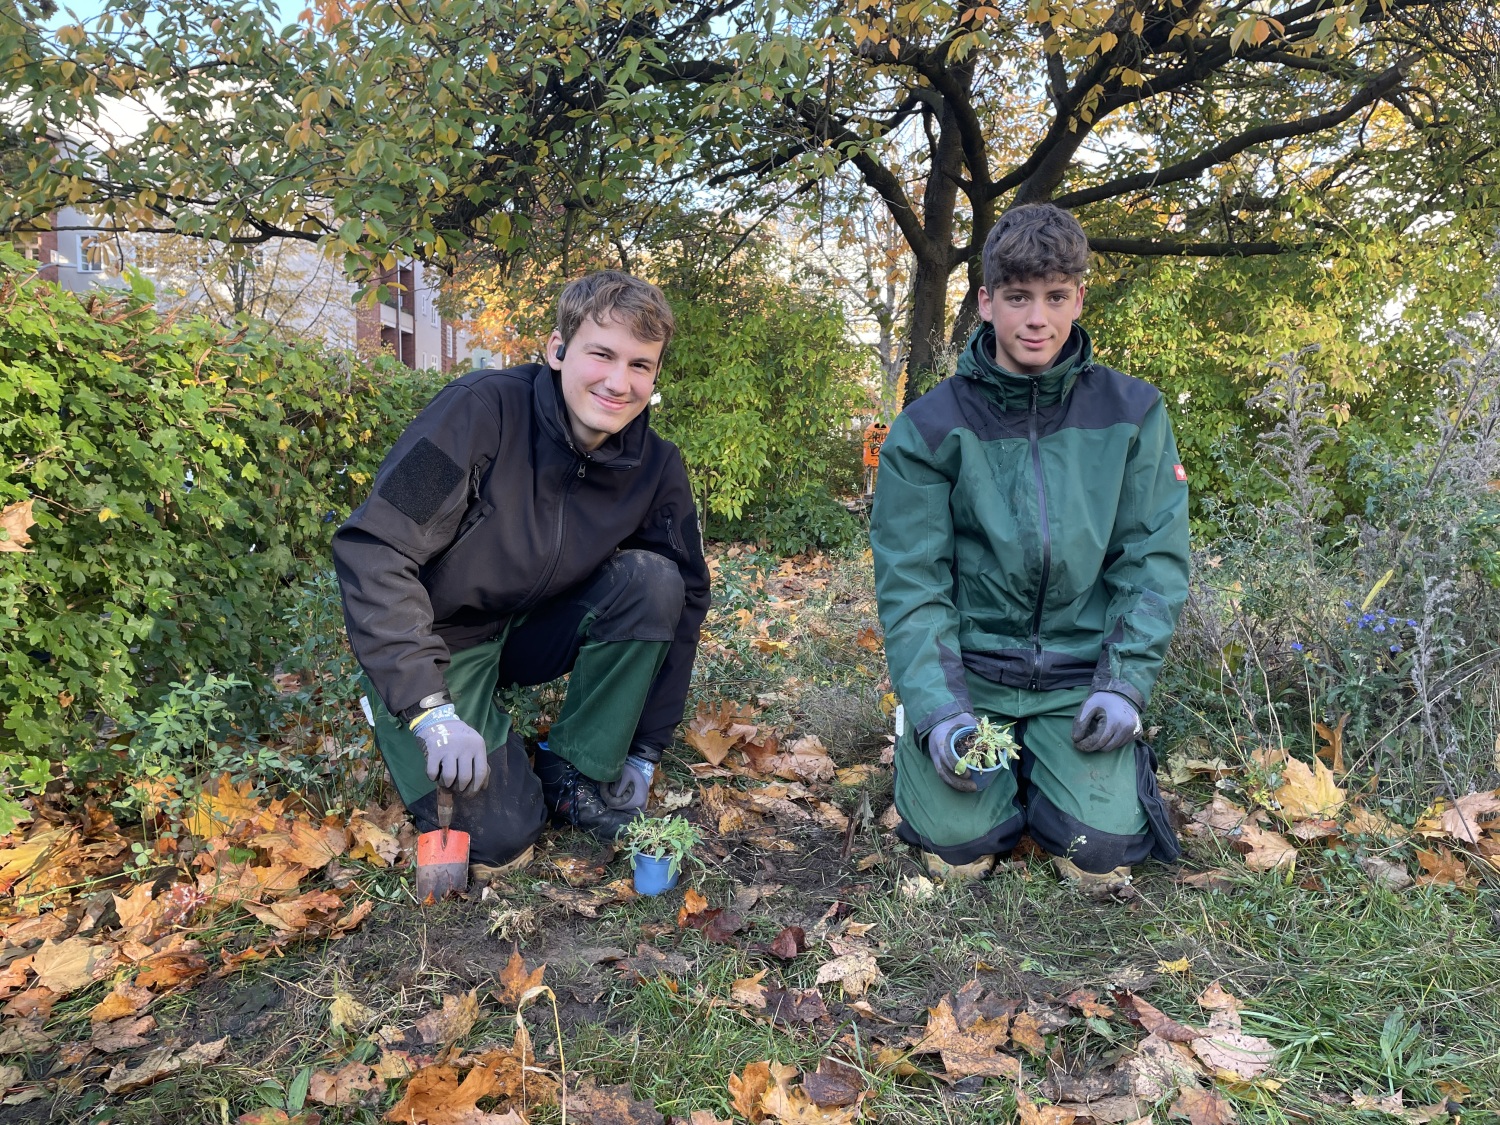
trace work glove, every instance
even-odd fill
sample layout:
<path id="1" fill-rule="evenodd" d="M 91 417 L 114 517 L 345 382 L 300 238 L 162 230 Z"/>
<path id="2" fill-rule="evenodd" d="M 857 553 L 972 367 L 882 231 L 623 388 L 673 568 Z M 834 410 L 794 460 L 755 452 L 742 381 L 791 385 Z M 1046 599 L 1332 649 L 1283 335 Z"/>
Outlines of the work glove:
<path id="1" fill-rule="evenodd" d="M 421 745 L 425 755 L 427 776 L 441 787 L 451 788 L 459 795 L 474 796 L 487 786 L 490 773 L 486 746 L 482 735 L 456 715 L 454 705 L 450 703 L 435 707 L 423 713 L 412 724 L 411 729 Z"/>
<path id="2" fill-rule="evenodd" d="M 966 712 L 941 722 L 930 731 L 927 737 L 927 751 L 940 778 L 953 789 L 964 792 L 976 792 L 978 787 L 970 776 L 960 776 L 955 770 L 962 752 L 957 744 L 977 731 L 977 720 L 972 713 Z"/>
<path id="3" fill-rule="evenodd" d="M 1141 732 L 1142 728 L 1138 712 L 1131 702 L 1121 695 L 1108 691 L 1096 691 L 1086 698 L 1072 727 L 1072 740 L 1078 750 L 1085 753 L 1097 753 L 1114 751 L 1134 740 Z"/>
<path id="4" fill-rule="evenodd" d="M 637 745 L 632 747 L 623 765 L 619 780 L 599 784 L 599 793 L 607 807 L 617 810 L 645 809 L 655 771 L 661 756 L 660 750 Z"/>

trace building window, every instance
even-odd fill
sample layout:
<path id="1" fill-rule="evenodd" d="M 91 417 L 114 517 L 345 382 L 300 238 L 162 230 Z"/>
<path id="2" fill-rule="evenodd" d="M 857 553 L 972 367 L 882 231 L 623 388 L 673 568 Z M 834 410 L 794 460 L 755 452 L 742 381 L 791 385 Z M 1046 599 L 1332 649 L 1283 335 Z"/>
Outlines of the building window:
<path id="1" fill-rule="evenodd" d="M 112 265 L 114 255 L 108 237 L 104 235 L 79 234 L 78 247 L 77 271 L 81 273 L 106 273 Z"/>

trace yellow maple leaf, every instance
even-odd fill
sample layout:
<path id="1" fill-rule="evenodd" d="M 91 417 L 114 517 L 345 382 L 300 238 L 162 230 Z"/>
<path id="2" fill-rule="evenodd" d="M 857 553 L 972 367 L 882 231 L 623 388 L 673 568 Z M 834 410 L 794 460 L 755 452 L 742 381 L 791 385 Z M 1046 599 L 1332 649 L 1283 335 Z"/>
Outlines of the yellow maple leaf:
<path id="1" fill-rule="evenodd" d="M 1315 759 L 1311 767 L 1298 759 L 1288 757 L 1282 764 L 1283 783 L 1274 793 L 1280 808 L 1280 816 L 1289 823 L 1319 817 L 1334 817 L 1342 807 L 1345 799 L 1345 790 L 1337 786 L 1332 772 L 1320 759 Z"/>

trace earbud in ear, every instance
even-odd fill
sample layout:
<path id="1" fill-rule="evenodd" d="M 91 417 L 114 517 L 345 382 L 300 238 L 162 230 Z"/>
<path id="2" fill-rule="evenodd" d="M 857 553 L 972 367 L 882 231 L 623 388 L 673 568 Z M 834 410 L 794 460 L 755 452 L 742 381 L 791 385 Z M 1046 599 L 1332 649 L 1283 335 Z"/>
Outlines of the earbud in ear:
<path id="1" fill-rule="evenodd" d="M 559 362 L 564 358 L 566 350 L 566 343 L 559 343 L 556 350 L 556 358 Z"/>

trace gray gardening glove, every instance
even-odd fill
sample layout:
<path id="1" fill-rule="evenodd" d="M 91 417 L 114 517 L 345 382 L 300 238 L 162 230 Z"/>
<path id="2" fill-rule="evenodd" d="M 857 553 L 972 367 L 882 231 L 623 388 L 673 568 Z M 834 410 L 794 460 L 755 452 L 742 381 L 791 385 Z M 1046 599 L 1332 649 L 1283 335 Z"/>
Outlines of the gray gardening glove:
<path id="1" fill-rule="evenodd" d="M 599 784 L 600 797 L 609 808 L 617 810 L 645 809 L 653 777 L 662 751 L 640 746 L 633 746 L 624 763 L 619 780 Z"/>
<path id="2" fill-rule="evenodd" d="M 955 772 L 960 754 L 956 744 L 965 737 L 977 731 L 977 720 L 973 714 L 966 712 L 941 722 L 930 731 L 927 737 L 927 751 L 940 778 L 953 789 L 965 792 L 977 792 L 976 783 L 968 776 L 961 776 Z"/>
<path id="3" fill-rule="evenodd" d="M 460 795 L 473 796 L 485 788 L 489 780 L 488 755 L 483 736 L 457 716 L 453 704 L 443 704 L 424 713 L 415 720 L 411 727 L 425 754 L 427 776 L 441 787 L 451 788 Z"/>
<path id="4" fill-rule="evenodd" d="M 1133 741 L 1142 731 L 1139 715 L 1132 703 L 1123 696 L 1109 691 L 1096 691 L 1086 698 L 1072 727 L 1072 739 L 1076 748 L 1083 753 L 1112 752 Z"/>

